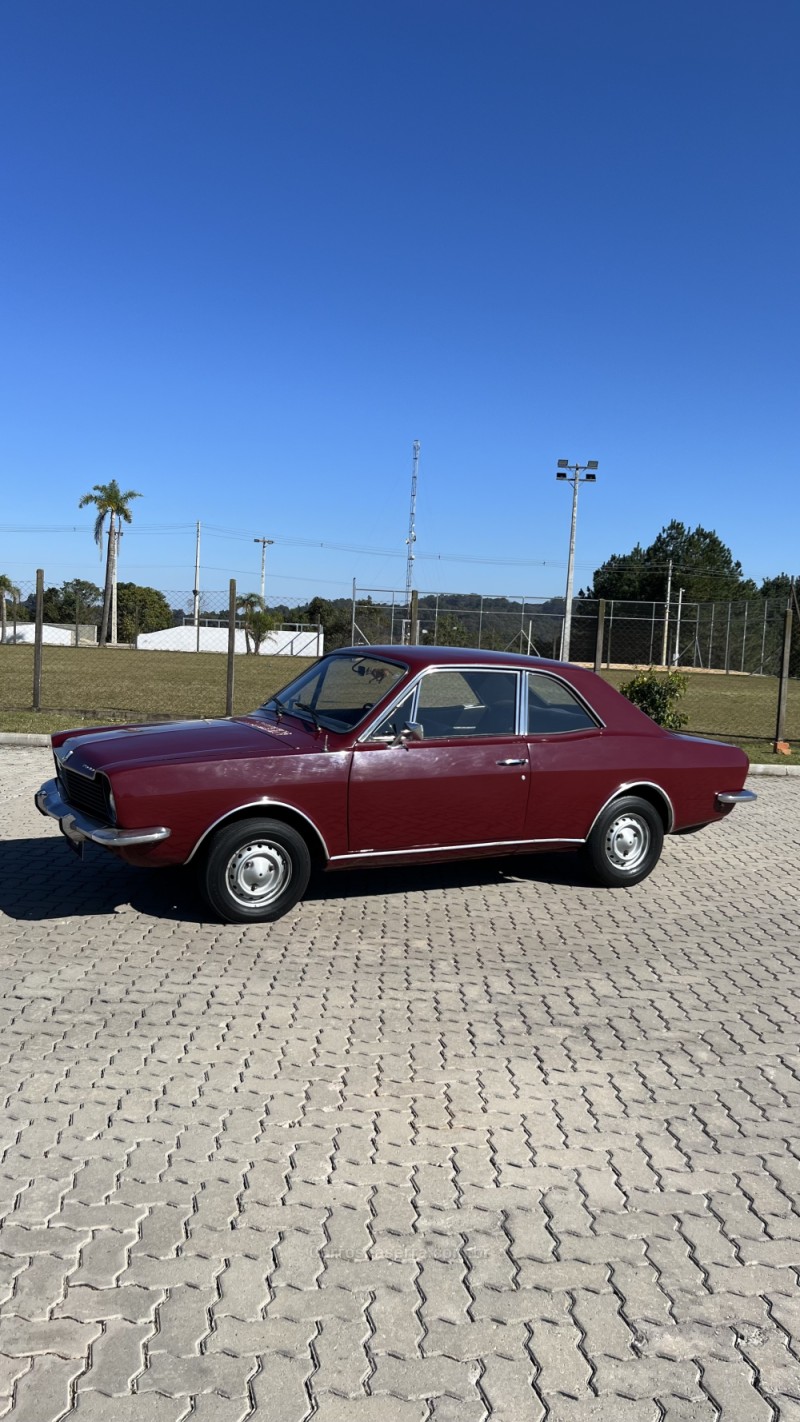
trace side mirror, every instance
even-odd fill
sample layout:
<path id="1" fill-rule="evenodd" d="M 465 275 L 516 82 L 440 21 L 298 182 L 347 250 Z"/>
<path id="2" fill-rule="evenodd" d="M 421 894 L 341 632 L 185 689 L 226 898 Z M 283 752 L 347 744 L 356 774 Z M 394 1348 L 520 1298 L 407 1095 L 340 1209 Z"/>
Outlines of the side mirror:
<path id="1" fill-rule="evenodd" d="M 409 744 L 412 740 L 421 741 L 424 739 L 424 730 L 422 724 L 417 722 L 407 722 L 391 743 L 392 746 L 403 745 L 407 751 L 409 748 Z"/>

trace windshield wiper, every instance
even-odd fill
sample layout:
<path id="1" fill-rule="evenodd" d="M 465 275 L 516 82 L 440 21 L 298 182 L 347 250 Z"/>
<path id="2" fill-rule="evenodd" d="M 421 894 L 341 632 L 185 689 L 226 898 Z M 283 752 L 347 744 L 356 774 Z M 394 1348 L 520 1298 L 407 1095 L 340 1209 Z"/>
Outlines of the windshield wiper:
<path id="1" fill-rule="evenodd" d="M 276 708 L 278 719 L 289 712 L 289 709 L 285 704 L 278 696 L 272 696 L 265 705 L 265 709 L 273 706 Z"/>
<path id="2" fill-rule="evenodd" d="M 309 704 L 295 701 L 293 709 L 296 711 L 304 712 L 310 717 L 317 732 L 321 729 L 321 723 L 316 712 Z"/>

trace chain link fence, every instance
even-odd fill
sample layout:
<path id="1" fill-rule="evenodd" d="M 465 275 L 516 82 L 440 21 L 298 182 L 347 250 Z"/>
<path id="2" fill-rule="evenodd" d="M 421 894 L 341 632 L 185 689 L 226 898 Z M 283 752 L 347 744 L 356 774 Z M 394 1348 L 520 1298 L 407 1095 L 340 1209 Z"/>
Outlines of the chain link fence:
<path id="1" fill-rule="evenodd" d="M 739 602 L 707 603 L 672 602 L 668 616 L 664 603 L 606 600 L 599 660 L 606 667 L 617 665 L 629 667 L 667 666 L 776 676 L 780 667 L 786 600 L 755 598 Z M 352 603 L 352 636 L 355 643 L 399 645 L 414 639 L 432 645 L 471 646 L 558 658 L 560 654 L 565 611 L 565 599 L 417 593 L 410 607 L 404 594 L 390 590 L 355 588 Z M 569 660 L 594 664 L 598 657 L 599 600 L 579 598 L 573 600 Z"/>
<path id="2" fill-rule="evenodd" d="M 229 615 L 229 593 L 227 589 L 200 591 L 197 598 L 197 618 L 194 591 L 190 589 L 163 590 L 122 582 L 117 586 L 116 633 L 113 637 L 113 613 L 110 620 L 108 641 L 118 645 L 135 646 L 140 637 L 187 626 L 222 630 L 222 638 L 215 638 L 213 647 L 203 645 L 202 650 L 226 650 Z M 44 641 L 52 645 L 95 645 L 99 640 L 103 611 L 103 594 L 101 589 L 80 580 L 58 586 L 45 586 L 43 599 Z M 0 600 L 0 642 L 31 644 L 36 612 L 36 578 L 22 581 Z M 316 624 L 292 620 L 292 610 L 276 596 L 264 599 L 264 609 L 274 617 L 277 626 L 289 626 L 295 630 L 316 628 Z M 241 605 L 255 594 L 242 595 L 236 625 L 243 630 L 246 620 Z"/>
<path id="3" fill-rule="evenodd" d="M 785 648 L 786 608 L 784 600 L 755 598 L 728 603 L 652 603 L 576 598 L 572 606 L 569 659 L 594 666 L 619 687 L 639 668 L 669 666 L 689 673 L 689 686 L 682 705 L 689 718 L 688 729 L 701 734 L 770 740 L 776 737 L 779 688 L 785 676 L 784 736 L 800 742 L 800 616 L 796 616 Z M 404 591 L 354 588 L 352 598 L 326 605 L 332 619 L 325 628 L 327 649 L 346 644 L 399 646 L 409 641 L 520 652 L 557 659 L 561 653 L 565 608 L 564 598 L 415 592 L 409 606 Z M 128 647 L 165 646 L 195 652 L 227 652 L 230 590 L 202 591 L 196 601 L 194 590 L 159 590 L 120 583 L 117 590 L 117 642 Z M 102 615 L 102 591 L 78 580 L 52 589 L 43 582 L 43 632 L 38 654 L 47 660 L 50 647 L 96 647 Z M 34 647 L 37 584 L 32 578 L 0 596 L 0 640 L 7 645 Z M 320 628 L 272 597 L 266 606 L 285 635 L 278 651 L 288 656 L 317 656 L 321 649 Z M 239 595 L 234 651 L 245 651 L 243 605 L 251 594 Z M 8 677 L 0 677 L 0 708 L 22 703 L 9 700 Z M 103 704 L 114 707 L 113 689 Z M 294 671 L 287 660 L 284 682 Z M 121 692 L 120 710 L 129 706 Z"/>
<path id="4" fill-rule="evenodd" d="M 688 673 L 688 687 L 682 708 L 689 718 L 687 729 L 698 734 L 770 740 L 776 736 L 780 679 L 783 665 L 786 601 L 757 598 L 735 602 L 716 603 L 660 602 L 637 602 L 576 598 L 572 605 L 569 660 L 593 666 L 619 687 L 641 668 L 668 667 Z M 416 593 L 409 604 L 404 593 L 392 590 L 353 588 L 351 624 L 355 644 L 400 644 L 412 640 L 434 645 L 471 646 L 501 651 L 519 651 L 550 658 L 560 657 L 565 613 L 565 599 Z M 784 731 L 788 738 L 800 739 L 800 619 L 796 616 L 787 652 L 788 678 Z"/>

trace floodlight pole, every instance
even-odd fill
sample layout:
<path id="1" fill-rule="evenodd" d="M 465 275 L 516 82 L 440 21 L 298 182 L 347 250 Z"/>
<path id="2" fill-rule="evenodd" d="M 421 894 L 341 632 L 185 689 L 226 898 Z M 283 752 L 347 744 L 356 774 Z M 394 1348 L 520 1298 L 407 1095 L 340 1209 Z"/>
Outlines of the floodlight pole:
<path id="1" fill-rule="evenodd" d="M 260 593 L 262 604 L 264 603 L 265 595 L 265 569 L 266 547 L 274 543 L 273 539 L 262 537 L 261 538 L 255 537 L 253 541 L 261 544 L 261 563 L 260 586 Z"/>
<path id="2" fill-rule="evenodd" d="M 573 582 L 579 484 L 585 482 L 595 482 L 598 461 L 588 461 L 586 465 L 575 464 L 571 466 L 567 460 L 559 460 L 556 478 L 572 483 L 573 489 L 570 537 L 568 559 L 564 623 L 563 621 L 560 655 L 562 661 L 569 661 L 571 634 Z M 585 477 L 581 477 L 586 470 Z"/>

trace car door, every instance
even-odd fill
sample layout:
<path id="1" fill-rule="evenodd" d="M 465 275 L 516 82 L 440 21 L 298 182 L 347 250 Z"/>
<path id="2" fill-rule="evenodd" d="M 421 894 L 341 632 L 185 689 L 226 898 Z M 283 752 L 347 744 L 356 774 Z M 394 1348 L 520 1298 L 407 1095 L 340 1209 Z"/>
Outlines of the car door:
<path id="1" fill-rule="evenodd" d="M 476 667 L 434 669 L 424 674 L 411 696 L 353 750 L 349 789 L 349 840 L 351 853 L 392 853 L 439 848 L 494 847 L 518 841 L 523 836 L 529 777 L 527 743 L 519 730 L 519 676 L 516 671 Z M 396 743 L 398 730 L 411 716 L 422 727 L 422 738 Z"/>
<path id="2" fill-rule="evenodd" d="M 531 776 L 525 835 L 528 841 L 571 841 L 583 839 L 594 816 L 604 801 L 608 778 L 607 753 L 602 722 L 564 679 L 551 672 L 530 671 L 524 674 L 524 695 Z"/>

